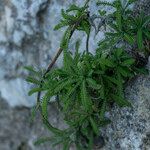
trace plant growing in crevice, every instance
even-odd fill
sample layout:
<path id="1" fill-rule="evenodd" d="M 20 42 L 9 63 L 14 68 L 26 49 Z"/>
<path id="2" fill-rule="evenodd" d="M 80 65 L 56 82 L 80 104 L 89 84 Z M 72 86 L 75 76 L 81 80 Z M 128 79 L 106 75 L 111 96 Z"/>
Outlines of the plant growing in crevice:
<path id="1" fill-rule="evenodd" d="M 63 150 L 68 150 L 73 143 L 78 150 L 92 150 L 94 146 L 94 140 L 100 136 L 100 128 L 110 123 L 109 118 L 106 118 L 105 114 L 115 102 L 119 107 L 128 107 L 132 106 L 128 99 L 126 101 L 124 94 L 125 83 L 138 74 L 143 73 L 146 69 L 137 67 L 137 60 L 131 56 L 126 52 L 124 47 L 127 41 L 130 44 L 137 44 L 139 49 L 143 51 L 143 44 L 149 37 L 149 29 L 146 28 L 149 26 L 149 17 L 144 17 L 140 26 L 136 26 L 133 22 L 137 22 L 141 19 L 137 17 L 132 21 L 133 12 L 127 7 L 134 2 L 130 0 L 124 6 L 121 0 L 116 0 L 112 3 L 100 2 L 96 3 L 99 5 L 108 5 L 115 8 L 115 11 L 107 16 L 104 11 L 99 11 L 99 18 L 101 18 L 105 15 L 106 19 L 100 24 L 110 31 L 105 34 L 106 38 L 102 41 L 100 41 L 95 55 L 89 52 L 89 39 L 91 30 L 93 26 L 93 22 L 91 22 L 93 16 L 90 16 L 89 7 L 89 0 L 87 0 L 82 8 L 73 4 L 66 11 L 62 10 L 62 19 L 59 24 L 55 26 L 55 30 L 65 26 L 67 27 L 62 39 L 59 50 L 53 60 L 48 67 L 44 74 L 37 71 L 30 67 L 25 67 L 33 74 L 27 78 L 27 81 L 36 85 L 36 87 L 30 90 L 29 95 L 38 92 L 36 109 L 40 110 L 41 115 L 43 122 L 46 126 L 53 134 L 53 136 L 40 139 L 34 144 L 39 144 L 48 141 L 52 141 L 53 145 L 62 144 Z M 56 97 L 56 101 L 58 102 L 58 108 L 61 113 L 63 113 L 64 121 L 69 127 L 63 130 L 53 127 L 48 120 L 49 113 L 48 112 L 48 107 L 53 97 Z M 80 41 L 77 41 L 75 47 L 75 54 L 72 54 L 68 47 L 69 47 L 70 40 L 76 30 L 85 32 L 87 36 L 86 45 L 86 50 L 82 53 L 80 53 Z M 52 68 L 62 51 L 63 53 L 63 66 L 60 68 Z M 45 95 L 41 98 L 41 92 Z"/>

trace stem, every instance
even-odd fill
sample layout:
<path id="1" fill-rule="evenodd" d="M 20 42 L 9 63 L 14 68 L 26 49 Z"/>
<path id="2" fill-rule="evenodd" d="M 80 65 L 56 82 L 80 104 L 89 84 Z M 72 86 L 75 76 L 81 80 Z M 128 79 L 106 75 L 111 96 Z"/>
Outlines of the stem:
<path id="1" fill-rule="evenodd" d="M 89 42 L 90 34 L 87 34 L 86 47 L 86 51 L 88 54 L 89 50 Z"/>
<path id="2" fill-rule="evenodd" d="M 55 63 L 59 57 L 63 50 L 62 48 L 59 48 L 57 52 L 57 53 L 52 61 L 49 65 L 46 71 L 43 76 L 45 79 L 46 74 L 50 71 Z"/>

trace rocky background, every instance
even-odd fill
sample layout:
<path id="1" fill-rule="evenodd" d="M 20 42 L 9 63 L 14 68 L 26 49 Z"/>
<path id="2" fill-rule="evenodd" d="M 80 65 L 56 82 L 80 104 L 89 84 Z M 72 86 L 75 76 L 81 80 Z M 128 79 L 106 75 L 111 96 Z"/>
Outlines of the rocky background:
<path id="1" fill-rule="evenodd" d="M 57 24 L 60 18 L 60 12 L 61 8 L 66 8 L 70 3 L 74 2 L 80 4 L 84 2 L 80 0 L 15 0 L 0 0 L 0 150 L 55 150 L 51 148 L 51 144 L 45 144 L 39 147 L 35 147 L 33 143 L 37 138 L 45 135 L 49 135 L 48 131 L 43 126 L 39 117 L 36 117 L 35 121 L 31 123 L 30 119 L 31 113 L 31 108 L 35 103 L 35 96 L 28 97 L 27 93 L 30 87 L 25 80 L 27 73 L 22 67 L 29 65 L 40 67 L 46 67 L 53 57 L 57 50 L 59 45 L 59 42 L 63 33 L 59 31 L 53 31 L 53 27 Z M 103 129 L 102 132 L 105 138 L 105 145 L 102 150 L 150 150 L 150 76 L 140 76 L 130 83 L 126 90 L 126 95 L 133 105 L 133 109 L 129 108 L 119 109 L 115 106 L 108 114 L 112 120 L 112 124 Z M 62 127 L 63 125 L 59 113 L 56 109 L 55 104 L 50 105 L 50 119 L 52 123 L 58 127 Z M 150 0 L 139 0 L 135 8 L 135 13 L 140 9 L 144 10 L 146 14 L 150 14 Z M 90 48 L 94 49 L 96 44 L 95 40 L 103 38 L 103 32 L 100 32 L 96 39 L 90 39 Z M 85 39 L 84 33 L 79 37 L 77 33 L 77 38 L 82 37 L 83 42 Z M 57 62 L 57 66 L 61 66 L 61 57 Z M 91 6 L 91 11 L 95 10 L 94 5 Z M 57 147 L 56 150 L 61 150 L 61 147 Z M 150 69 L 150 63 L 146 65 Z M 72 45 L 74 44 L 72 40 Z"/>

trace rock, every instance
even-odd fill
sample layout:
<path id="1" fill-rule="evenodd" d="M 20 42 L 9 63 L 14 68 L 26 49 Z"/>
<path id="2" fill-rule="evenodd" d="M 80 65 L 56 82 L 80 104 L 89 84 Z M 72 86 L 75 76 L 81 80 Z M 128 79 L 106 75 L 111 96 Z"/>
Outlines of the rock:
<path id="1" fill-rule="evenodd" d="M 0 99 L 0 119 L 1 117 L 0 126 L 0 149 L 3 150 L 60 150 L 60 147 L 52 148 L 50 143 L 47 143 L 40 146 L 35 146 L 34 143 L 38 138 L 42 137 L 51 136 L 47 129 L 45 129 L 43 124 L 42 124 L 41 120 L 38 115 L 32 123 L 31 121 L 31 111 L 29 108 L 25 107 L 21 107 L 11 108 L 4 100 Z M 49 118 L 51 123 L 55 126 L 60 128 L 64 125 L 58 115 L 55 104 L 52 104 L 49 109 L 49 113 L 51 114 Z"/>
<path id="2" fill-rule="evenodd" d="M 112 123 L 103 130 L 103 136 L 105 137 L 106 147 L 103 149 L 110 150 L 148 150 L 150 149 L 150 145 L 149 140 L 150 142 L 150 136 L 148 136 L 150 132 L 150 103 L 149 99 L 150 87 L 150 76 L 142 76 L 140 77 L 139 77 L 131 83 L 131 85 L 127 87 L 126 92 L 126 98 L 131 102 L 133 107 L 131 108 L 118 108 L 116 105 L 110 112 L 110 116 L 109 116 L 112 121 Z"/>
<path id="3" fill-rule="evenodd" d="M 0 81 L 1 92 L 1 96 L 8 102 L 11 107 L 20 106 L 30 107 L 35 105 L 36 101 L 36 97 L 34 96 L 29 97 L 28 94 L 29 85 L 25 80 L 17 78 L 18 79 L 10 80 L 4 80 Z"/>

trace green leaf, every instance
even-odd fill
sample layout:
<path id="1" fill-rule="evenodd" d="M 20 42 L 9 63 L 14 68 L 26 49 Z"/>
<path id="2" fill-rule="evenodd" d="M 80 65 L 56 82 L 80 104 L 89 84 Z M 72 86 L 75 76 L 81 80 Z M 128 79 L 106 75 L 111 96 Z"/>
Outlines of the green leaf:
<path id="1" fill-rule="evenodd" d="M 104 16 L 107 12 L 104 10 L 98 10 L 99 14 L 102 16 Z"/>
<path id="2" fill-rule="evenodd" d="M 135 63 L 135 59 L 131 58 L 125 60 L 120 64 L 123 66 L 130 66 L 134 64 Z"/>
<path id="3" fill-rule="evenodd" d="M 124 38 L 128 43 L 132 45 L 133 43 L 134 45 L 135 40 L 131 35 L 124 33 Z"/>
<path id="4" fill-rule="evenodd" d="M 101 88 L 101 85 L 97 84 L 96 81 L 91 78 L 87 78 L 86 80 L 89 86 L 92 88 L 97 90 Z"/>
<path id="5" fill-rule="evenodd" d="M 120 74 L 125 77 L 128 77 L 132 75 L 130 70 L 129 69 L 125 67 L 120 67 L 120 65 L 117 69 Z"/>
<path id="6" fill-rule="evenodd" d="M 48 119 L 48 109 L 47 111 L 48 107 L 48 103 L 51 97 L 51 91 L 48 91 L 44 96 L 42 100 L 41 109 L 42 107 L 42 113 L 45 119 Z"/>
<path id="7" fill-rule="evenodd" d="M 37 102 L 36 106 L 34 106 L 31 110 L 31 122 L 33 122 L 36 115 L 36 113 L 38 110 L 40 106 L 39 102 L 38 104 Z"/>
<path id="8" fill-rule="evenodd" d="M 150 32 L 146 30 L 143 31 L 147 38 L 150 39 Z"/>
<path id="9" fill-rule="evenodd" d="M 102 106 L 101 107 L 100 114 L 99 118 L 100 116 L 100 120 L 103 120 L 105 116 L 106 106 L 106 100 L 104 100 Z"/>
<path id="10" fill-rule="evenodd" d="M 143 34 L 141 29 L 139 29 L 137 33 L 137 41 L 138 47 L 141 51 L 143 48 Z"/>
<path id="11" fill-rule="evenodd" d="M 63 8 L 61 11 L 61 13 L 62 17 L 67 20 L 70 20 L 75 21 L 76 19 L 76 17 L 72 15 L 67 14 L 64 10 Z"/>
<path id="12" fill-rule="evenodd" d="M 149 73 L 148 69 L 144 68 L 134 68 L 134 70 L 138 73 L 144 74 L 145 75 L 149 75 Z"/>
<path id="13" fill-rule="evenodd" d="M 37 79 L 30 76 L 29 75 L 26 79 L 26 81 L 37 85 L 41 85 L 41 81 L 37 80 Z"/>
<path id="14" fill-rule="evenodd" d="M 120 84 L 117 82 L 119 82 L 115 77 L 103 76 L 110 82 L 111 81 L 113 83 L 117 85 Z"/>
<path id="15" fill-rule="evenodd" d="M 74 4 L 70 6 L 69 9 L 66 10 L 66 12 L 69 12 L 77 10 L 77 11 L 81 11 L 82 9 Z"/>
<path id="16" fill-rule="evenodd" d="M 79 26 L 83 28 L 81 29 L 86 32 L 87 35 L 91 34 L 90 33 L 91 27 L 88 21 L 83 20 L 81 23 L 81 26 Z"/>
<path id="17" fill-rule="evenodd" d="M 53 133 L 58 136 L 62 136 L 64 132 L 62 132 L 64 131 L 53 127 L 49 122 L 43 115 L 42 118 L 44 124 L 47 128 L 47 129 Z"/>
<path id="18" fill-rule="evenodd" d="M 43 89 L 38 87 L 36 88 L 34 88 L 29 91 L 28 94 L 30 96 L 35 93 L 43 91 Z"/>
<path id="19" fill-rule="evenodd" d="M 39 138 L 35 143 L 34 141 L 34 145 L 37 145 L 35 146 L 42 144 L 46 142 L 49 142 L 53 139 L 50 137 L 42 137 L 44 138 Z"/>
<path id="20" fill-rule="evenodd" d="M 81 90 L 81 100 L 82 104 L 85 108 L 85 110 L 88 110 L 86 111 L 90 110 L 92 103 L 91 105 L 91 101 L 88 95 L 86 87 L 86 83 L 85 79 L 82 83 Z"/>
<path id="21" fill-rule="evenodd" d="M 32 66 L 26 66 L 23 68 L 33 73 L 37 73 Z"/>
<path id="22" fill-rule="evenodd" d="M 54 27 L 54 30 L 59 30 L 61 28 L 69 25 L 69 22 L 66 20 L 61 20 L 61 22 Z"/>
<path id="23" fill-rule="evenodd" d="M 69 90 L 67 94 L 66 92 L 66 96 L 64 98 L 64 110 L 67 110 L 69 107 L 69 105 L 71 101 L 69 98 L 70 98 L 79 86 L 81 83 L 80 82 L 73 87 L 71 86 L 70 90 Z"/>
<path id="24" fill-rule="evenodd" d="M 114 67 L 114 62 L 110 59 L 106 58 L 102 58 L 100 62 L 100 64 L 102 64 L 109 67 Z"/>
<path id="25" fill-rule="evenodd" d="M 99 135 L 99 129 L 96 123 L 92 117 L 90 117 L 90 122 L 94 132 L 96 135 Z"/>
<path id="26" fill-rule="evenodd" d="M 61 82 L 61 83 L 57 85 L 58 86 L 54 89 L 54 93 L 56 93 L 56 94 L 60 92 L 61 90 L 65 89 L 65 87 L 78 81 L 77 79 L 71 79 L 73 78 L 66 80 L 68 79 L 66 79 L 62 81 Z"/>
<path id="27" fill-rule="evenodd" d="M 69 41 L 71 37 L 72 29 L 69 27 L 68 27 L 65 32 L 62 39 L 60 46 L 63 50 L 64 49 L 65 52 L 68 48 L 69 42 Z"/>
<path id="28" fill-rule="evenodd" d="M 88 138 L 89 140 L 88 145 L 88 149 L 86 150 L 92 150 L 93 149 L 94 141 L 94 136 L 92 130 Z"/>
<path id="29" fill-rule="evenodd" d="M 119 48 L 118 47 L 115 51 L 115 53 L 118 59 L 119 58 L 120 58 L 123 53 L 123 49 Z"/>
<path id="30" fill-rule="evenodd" d="M 119 10 L 117 11 L 116 12 L 116 19 L 117 25 L 120 31 L 122 30 L 122 18 L 121 11 Z"/>
<path id="31" fill-rule="evenodd" d="M 63 143 L 63 150 L 69 150 L 70 148 L 70 141 L 68 140 L 69 141 L 64 140 L 66 141 Z"/>
<path id="32" fill-rule="evenodd" d="M 132 106 L 130 102 L 126 100 L 121 97 L 116 95 L 112 95 L 113 100 L 119 105 L 117 106 L 124 107 L 131 107 Z"/>

